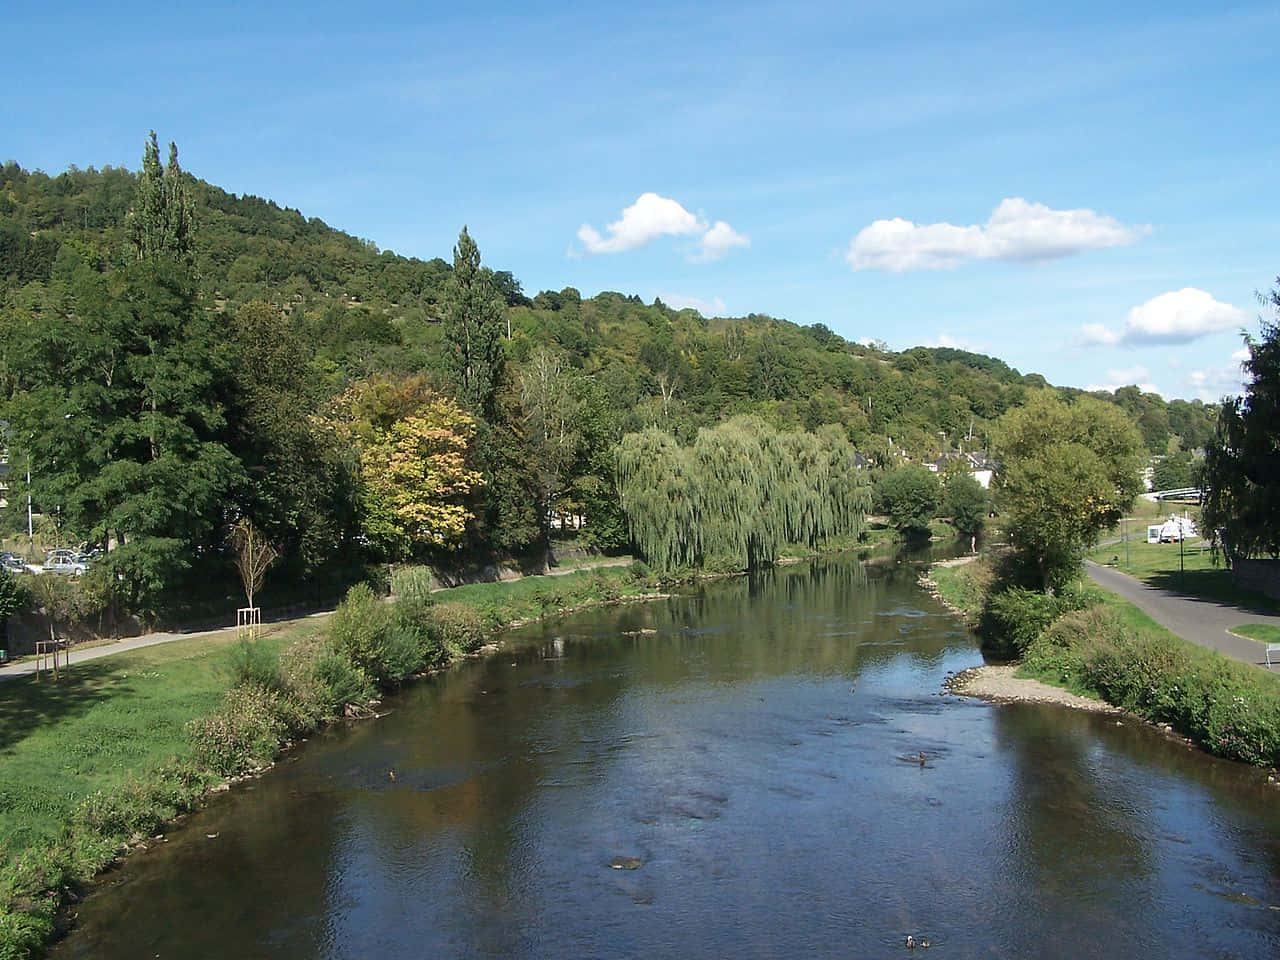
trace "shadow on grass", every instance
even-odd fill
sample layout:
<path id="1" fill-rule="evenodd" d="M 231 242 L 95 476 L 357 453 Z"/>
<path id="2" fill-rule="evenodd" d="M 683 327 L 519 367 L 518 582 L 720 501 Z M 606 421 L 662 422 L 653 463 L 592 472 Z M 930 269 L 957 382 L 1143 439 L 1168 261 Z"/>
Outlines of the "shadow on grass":
<path id="1" fill-rule="evenodd" d="M 1280 615 L 1280 603 L 1262 594 L 1240 588 L 1235 584 L 1231 571 L 1224 569 L 1207 570 L 1158 572 L 1149 575 L 1146 580 L 1149 585 L 1188 598 L 1238 607 L 1244 612 L 1262 615 Z"/>
<path id="2" fill-rule="evenodd" d="M 38 681 L 34 675 L 11 678 L 0 683 L 0 751 L 25 738 L 36 728 L 46 726 L 66 718 L 83 715 L 95 706 L 128 690 L 130 682 L 121 671 L 119 664 L 89 662 L 75 665 L 64 671 L 56 682 L 48 675 Z"/>

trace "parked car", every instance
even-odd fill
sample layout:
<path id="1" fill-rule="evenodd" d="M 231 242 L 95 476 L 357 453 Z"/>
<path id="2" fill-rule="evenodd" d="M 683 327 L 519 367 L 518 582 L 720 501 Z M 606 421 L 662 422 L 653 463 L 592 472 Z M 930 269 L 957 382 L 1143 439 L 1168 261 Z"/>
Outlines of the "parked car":
<path id="1" fill-rule="evenodd" d="M 77 576 L 86 572 L 89 565 L 80 558 L 78 552 L 66 549 L 57 549 L 48 554 L 42 568 L 42 572 L 50 572 Z"/>
<path id="2" fill-rule="evenodd" d="M 11 553 L 6 552 L 0 555 L 0 566 L 12 572 L 26 572 L 27 567 L 24 561 L 19 557 Z"/>

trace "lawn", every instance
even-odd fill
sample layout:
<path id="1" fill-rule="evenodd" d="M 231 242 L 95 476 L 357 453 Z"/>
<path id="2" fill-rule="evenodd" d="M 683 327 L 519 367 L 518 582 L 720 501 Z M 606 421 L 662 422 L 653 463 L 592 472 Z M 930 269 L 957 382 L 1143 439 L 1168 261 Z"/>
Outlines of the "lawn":
<path id="1" fill-rule="evenodd" d="M 192 748 L 184 731 L 188 720 L 216 710 L 231 682 L 228 659 L 235 632 L 227 632 L 130 651 L 71 666 L 58 682 L 25 677 L 0 681 L 0 861 L 60 833 L 70 812 L 82 798 L 99 790 L 113 788 L 171 758 L 188 756 Z M 317 618 L 266 629 L 264 640 L 277 648 L 323 625 Z"/>
<path id="2" fill-rule="evenodd" d="M 1087 555 L 1090 560 L 1111 566 L 1152 586 L 1187 596 L 1237 605 L 1263 613 L 1280 612 L 1280 604 L 1262 594 L 1238 588 L 1220 556 L 1215 558 L 1206 541 L 1197 539 L 1187 541 L 1180 552 L 1178 544 L 1149 544 L 1141 539 L 1124 543 L 1099 546 Z"/>
<path id="3" fill-rule="evenodd" d="M 1232 628 L 1230 632 L 1265 644 L 1271 644 L 1280 643 L 1280 628 L 1269 624 L 1249 623 Z"/>

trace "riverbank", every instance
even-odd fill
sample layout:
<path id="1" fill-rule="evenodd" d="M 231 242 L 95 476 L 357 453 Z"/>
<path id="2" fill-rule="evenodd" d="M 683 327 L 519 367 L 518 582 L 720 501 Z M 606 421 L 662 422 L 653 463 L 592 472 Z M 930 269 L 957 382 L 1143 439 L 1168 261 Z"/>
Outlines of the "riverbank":
<path id="1" fill-rule="evenodd" d="M 1070 692 L 1062 687 L 1052 685 L 1030 677 L 1018 675 L 1019 666 L 1015 664 L 1000 665 L 990 664 L 955 673 L 949 677 L 945 687 L 952 693 L 998 703 L 1050 703 L 1087 712 L 1118 714 L 1123 710 L 1099 699 Z"/>
<path id="2" fill-rule="evenodd" d="M 1218 756 L 1273 769 L 1280 763 L 1280 677 L 1230 659 L 1216 651 L 1196 646 L 1167 630 L 1125 599 L 1095 587 L 1079 587 L 1054 598 L 998 583 L 989 560 L 969 565 L 931 570 L 931 582 L 941 599 L 972 623 L 980 623 L 985 642 L 1016 649 L 1020 663 L 999 673 L 986 673 L 960 682 L 975 691 L 989 681 L 997 692 L 1015 690 L 1017 681 L 1039 682 L 1071 695 L 1099 701 L 1175 733 Z M 1003 638 L 984 635 L 1000 629 L 1011 633 Z"/>
<path id="3" fill-rule="evenodd" d="M 225 635 L 182 640 L 104 658 L 72 669 L 56 684 L 25 676 L 5 682 L 0 718 L 0 960 L 21 960 L 38 955 L 59 929 L 59 909 L 75 901 L 91 878 L 171 819 L 199 806 L 210 792 L 268 767 L 283 748 L 344 717 L 374 715 L 380 694 L 479 651 L 500 629 L 587 606 L 665 597 L 641 570 L 615 568 L 454 588 L 443 603 L 430 596 L 430 580 L 407 570 L 398 579 L 394 601 L 386 604 L 359 586 L 331 616 L 300 624 L 273 625 L 252 645 Z"/>

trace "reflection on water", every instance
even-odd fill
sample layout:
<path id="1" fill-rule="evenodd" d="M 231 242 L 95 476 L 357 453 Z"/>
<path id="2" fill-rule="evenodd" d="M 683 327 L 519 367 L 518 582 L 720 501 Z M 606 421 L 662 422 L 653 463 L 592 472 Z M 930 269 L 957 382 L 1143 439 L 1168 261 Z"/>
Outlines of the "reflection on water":
<path id="1" fill-rule="evenodd" d="M 1271 956 L 1280 951 L 1280 824 L 1276 797 L 1253 771 L 1195 754 L 1136 724 L 1037 706 L 993 707 L 940 694 L 943 676 L 979 661 L 971 637 L 915 585 L 913 568 L 838 560 L 778 569 L 661 602 L 591 612 L 514 634 L 509 652 L 470 664 L 394 698 L 391 716 L 318 738 L 260 781 L 233 792 L 109 878 L 81 908 L 78 930 L 54 952 L 58 957 L 858 957 L 897 953 L 908 933 L 930 938 L 939 957 Z"/>

